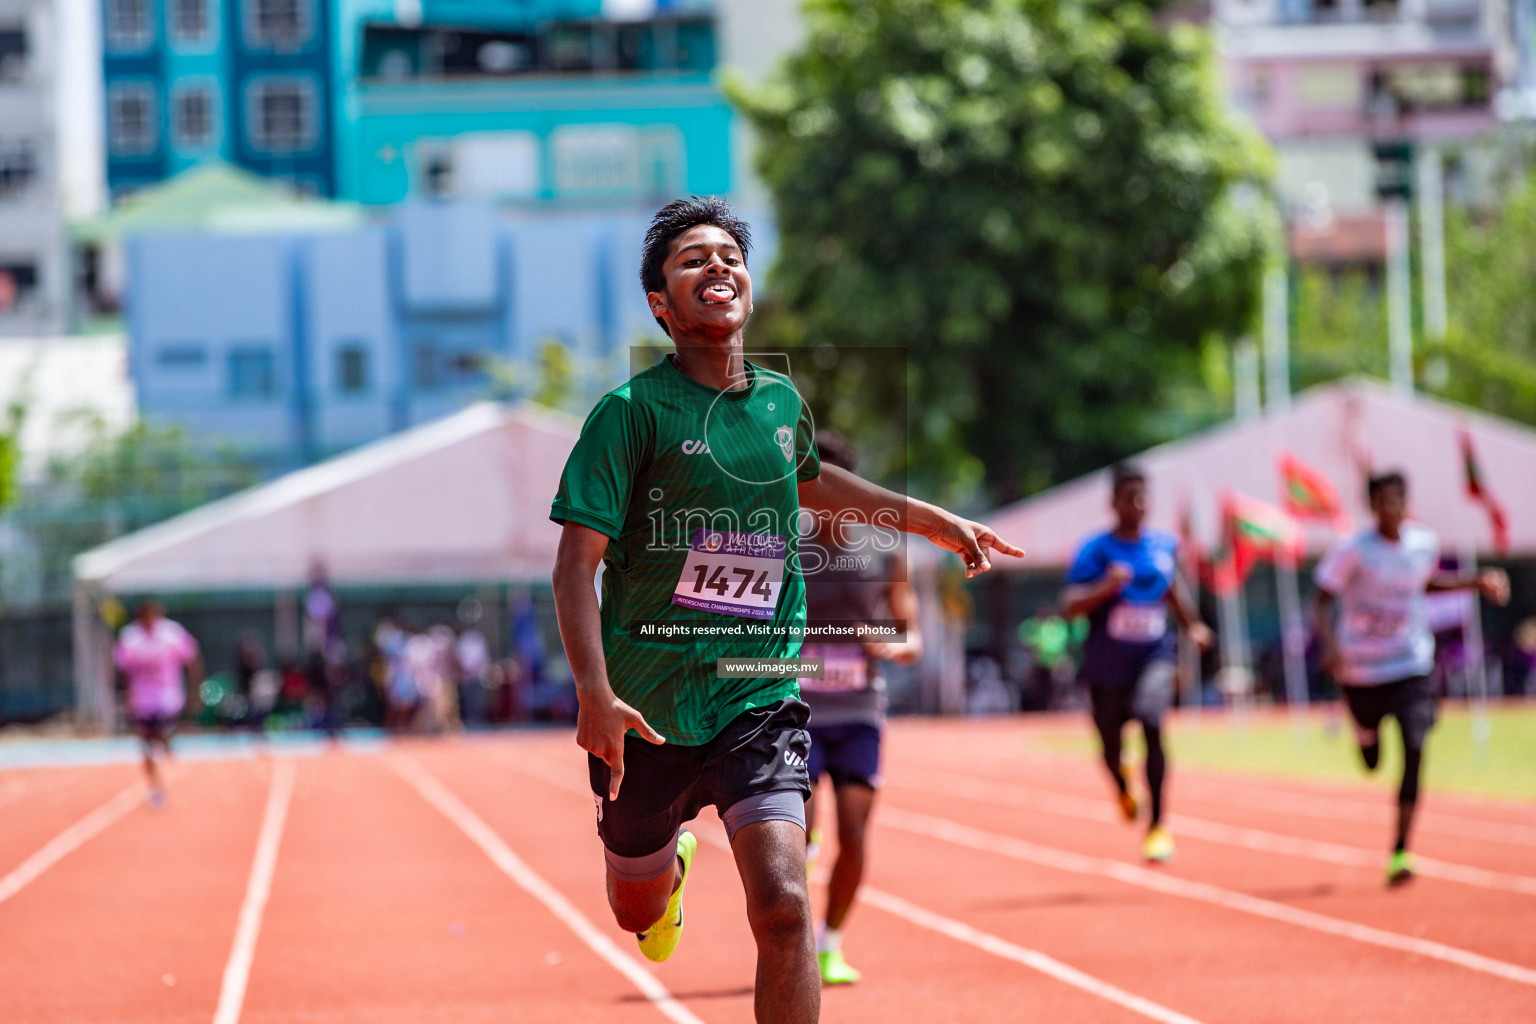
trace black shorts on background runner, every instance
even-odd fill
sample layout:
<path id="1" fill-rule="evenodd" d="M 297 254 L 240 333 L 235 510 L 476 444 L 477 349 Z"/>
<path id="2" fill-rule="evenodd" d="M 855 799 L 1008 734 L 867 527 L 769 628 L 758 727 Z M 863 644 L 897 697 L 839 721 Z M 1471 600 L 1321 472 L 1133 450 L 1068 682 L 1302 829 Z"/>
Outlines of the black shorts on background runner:
<path id="1" fill-rule="evenodd" d="M 598 832 L 607 851 L 622 858 L 644 858 L 674 842 L 679 828 L 713 804 L 722 817 L 738 802 L 771 793 L 794 793 L 799 803 L 803 827 L 803 802 L 811 793 L 807 772 L 809 707 L 799 700 L 787 698 L 763 707 L 750 709 L 737 716 L 709 743 L 693 746 L 668 743 L 659 746 L 634 736 L 625 736 L 624 771 L 618 802 L 609 800 L 610 766 L 589 753 L 589 781 L 599 807 Z"/>
<path id="2" fill-rule="evenodd" d="M 1089 692 L 1093 718 L 1101 732 L 1117 731 L 1130 721 L 1136 720 L 1153 727 L 1160 725 L 1162 718 L 1171 707 L 1176 672 L 1174 662 L 1158 658 L 1145 665 L 1132 686 L 1110 686 L 1089 682 Z"/>
<path id="3" fill-rule="evenodd" d="M 882 734 L 880 728 L 865 722 L 818 727 L 811 725 L 812 744 L 808 765 L 810 785 L 814 788 L 824 772 L 831 777 L 834 787 L 855 784 L 877 789 L 880 782 L 880 759 Z"/>
<path id="4" fill-rule="evenodd" d="M 1406 745 L 1421 748 L 1437 718 L 1437 704 L 1432 682 L 1428 676 L 1421 675 L 1386 683 L 1366 685 L 1341 684 L 1340 689 L 1353 719 L 1361 729 L 1376 731 L 1383 718 L 1390 715 L 1397 719 Z"/>
<path id="5" fill-rule="evenodd" d="M 146 716 L 134 716 L 132 722 L 134 730 L 143 741 L 148 742 L 155 739 L 166 740 L 175 732 L 179 719 L 179 715 L 148 715 Z"/>

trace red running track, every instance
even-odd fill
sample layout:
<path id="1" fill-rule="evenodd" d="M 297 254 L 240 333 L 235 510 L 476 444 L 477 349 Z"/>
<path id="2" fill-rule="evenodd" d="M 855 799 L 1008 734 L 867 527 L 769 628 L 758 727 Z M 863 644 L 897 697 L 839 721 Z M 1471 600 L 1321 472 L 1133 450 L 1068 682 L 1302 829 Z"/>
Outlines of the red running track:
<path id="1" fill-rule="evenodd" d="M 608 918 L 583 756 L 565 731 L 392 744 L 377 752 L 177 764 L 166 811 L 143 808 L 132 765 L 0 772 L 0 1018 L 9 1024 L 52 1022 L 558 1022 L 750 1022 L 754 963 L 739 885 L 717 821 L 704 820 L 684 943 L 671 963 L 646 965 Z M 1040 756 L 1024 750 L 1024 732 L 1056 723 L 899 721 L 890 729 L 886 785 L 876 816 L 868 897 L 850 922 L 844 947 L 866 980 L 825 994 L 824 1021 L 1260 1022 L 1381 1021 L 1393 1024 L 1536 1021 L 1536 806 L 1429 794 L 1418 844 L 1439 872 L 1389 892 L 1379 879 L 1391 800 L 1386 787 L 1333 786 L 1176 771 L 1169 805 L 1181 852 L 1170 866 L 1150 870 L 1136 861 L 1138 831 L 1116 820 L 1098 766 L 1086 758 Z"/>

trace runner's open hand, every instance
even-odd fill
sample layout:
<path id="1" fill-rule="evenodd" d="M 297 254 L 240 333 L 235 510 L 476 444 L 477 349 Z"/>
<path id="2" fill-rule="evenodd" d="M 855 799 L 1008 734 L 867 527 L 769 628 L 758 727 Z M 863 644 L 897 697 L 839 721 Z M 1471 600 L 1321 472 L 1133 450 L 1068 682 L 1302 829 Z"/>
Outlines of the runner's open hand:
<path id="1" fill-rule="evenodd" d="M 1507 573 L 1503 569 L 1489 568 L 1479 573 L 1477 580 L 1477 589 L 1484 598 L 1496 606 L 1503 606 L 1508 603 L 1510 596 L 1510 585 Z"/>
<path id="2" fill-rule="evenodd" d="M 579 702 L 577 729 L 577 742 L 579 746 L 605 762 L 610 767 L 609 801 L 617 800 L 624 773 L 624 747 L 627 730 L 634 729 L 646 741 L 659 745 L 665 742 L 664 737 L 651 727 L 639 712 L 609 693 L 606 699 L 584 699 Z"/>
<path id="3" fill-rule="evenodd" d="M 938 546 L 959 554 L 966 564 L 966 578 L 971 578 L 991 568 L 988 551 L 992 550 L 1015 557 L 1021 557 L 1025 551 L 998 537 L 988 526 L 946 513 L 941 526 L 929 539 Z"/>
<path id="4" fill-rule="evenodd" d="M 1190 626 L 1187 632 L 1190 640 L 1201 652 L 1209 651 L 1215 644 L 1216 638 L 1212 629 L 1203 622 L 1197 621 Z"/>

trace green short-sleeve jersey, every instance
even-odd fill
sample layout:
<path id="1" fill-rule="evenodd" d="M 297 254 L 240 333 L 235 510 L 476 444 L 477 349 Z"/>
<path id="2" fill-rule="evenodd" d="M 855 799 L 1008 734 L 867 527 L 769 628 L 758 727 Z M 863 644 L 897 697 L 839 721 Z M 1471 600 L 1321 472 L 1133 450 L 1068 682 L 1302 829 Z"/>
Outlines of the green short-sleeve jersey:
<path id="1" fill-rule="evenodd" d="M 811 419 L 789 378 L 747 363 L 748 388 L 720 392 L 689 377 L 668 357 L 601 398 L 589 416 L 565 467 L 550 515 L 555 522 L 581 524 L 608 535 L 601 594 L 602 636 L 609 679 L 617 697 L 636 708 L 668 741 L 691 746 L 707 742 L 743 711 L 799 694 L 795 679 L 716 679 L 716 660 L 721 657 L 794 657 L 805 620 L 805 593 L 797 556 L 798 483 L 820 475 Z"/>

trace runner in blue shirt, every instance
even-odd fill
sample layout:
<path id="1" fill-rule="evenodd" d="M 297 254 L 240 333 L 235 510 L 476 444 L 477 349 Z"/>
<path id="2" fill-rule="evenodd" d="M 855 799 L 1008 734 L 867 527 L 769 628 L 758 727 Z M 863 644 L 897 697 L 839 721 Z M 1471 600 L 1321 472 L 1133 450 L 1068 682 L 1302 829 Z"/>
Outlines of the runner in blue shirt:
<path id="1" fill-rule="evenodd" d="M 1162 862 L 1172 858 L 1175 843 L 1162 822 L 1166 758 L 1161 739 L 1161 720 L 1172 701 L 1176 656 L 1175 634 L 1169 629 L 1168 612 L 1202 650 L 1212 645 L 1213 637 L 1177 578 L 1177 540 L 1169 533 L 1142 529 L 1149 503 L 1145 474 L 1134 466 L 1118 465 L 1111 472 L 1115 528 L 1089 537 L 1079 550 L 1070 569 L 1063 604 L 1068 617 L 1086 616 L 1090 624 L 1079 674 L 1089 689 L 1094 721 L 1101 739 L 1104 761 L 1116 787 L 1119 806 L 1128 821 L 1136 820 L 1140 808 L 1128 785 L 1121 763 L 1123 727 L 1133 718 L 1141 723 L 1147 751 L 1145 767 L 1149 794 L 1149 829 L 1142 849 L 1146 860 Z"/>

